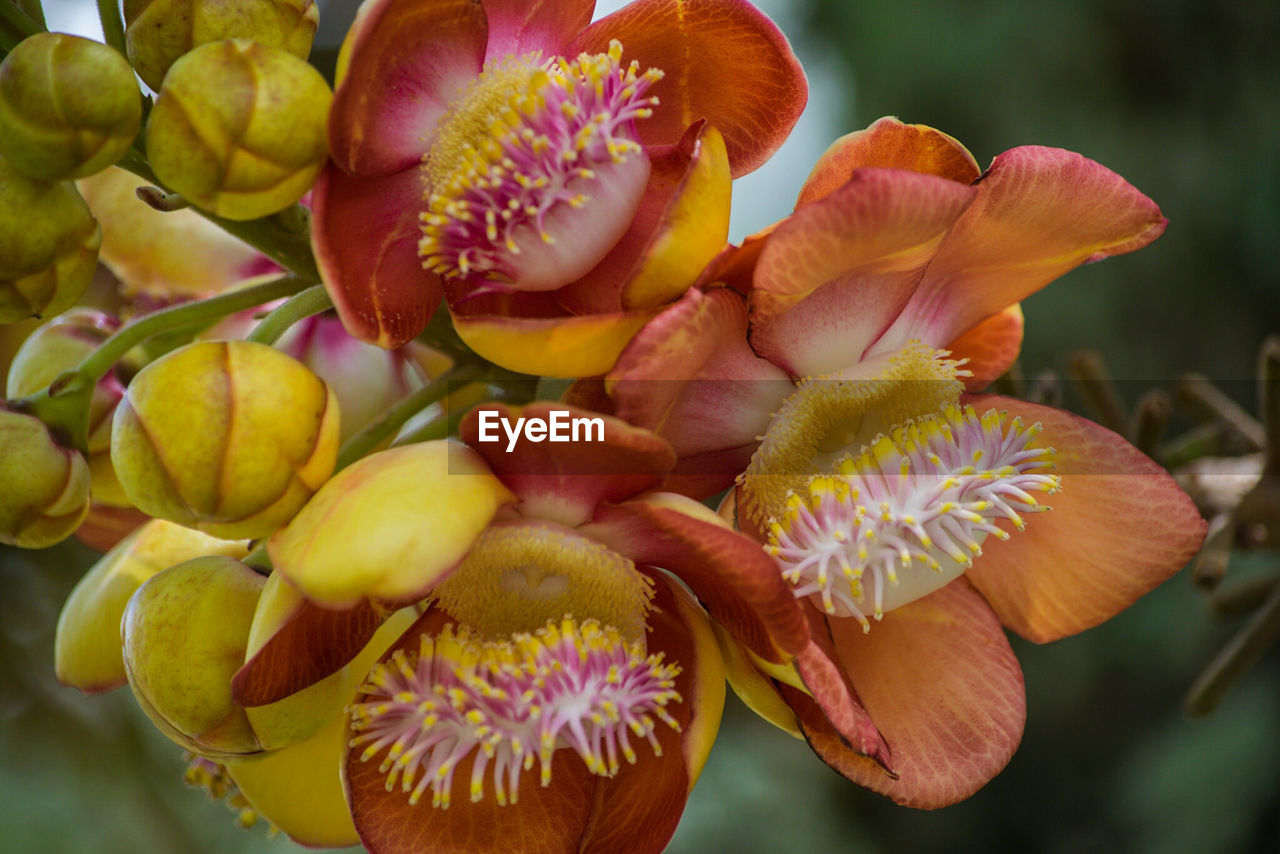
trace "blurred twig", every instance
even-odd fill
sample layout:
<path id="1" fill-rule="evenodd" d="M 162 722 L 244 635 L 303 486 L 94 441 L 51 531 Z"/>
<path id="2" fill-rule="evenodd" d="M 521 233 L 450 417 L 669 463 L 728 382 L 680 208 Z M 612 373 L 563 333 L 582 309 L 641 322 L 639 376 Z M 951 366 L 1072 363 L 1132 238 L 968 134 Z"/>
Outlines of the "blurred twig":
<path id="1" fill-rule="evenodd" d="M 1215 708 L 1229 689 L 1260 657 L 1267 647 L 1280 636 L 1280 584 L 1273 588 L 1261 607 L 1219 653 L 1192 686 L 1186 698 L 1186 709 L 1193 715 L 1206 715 Z"/>

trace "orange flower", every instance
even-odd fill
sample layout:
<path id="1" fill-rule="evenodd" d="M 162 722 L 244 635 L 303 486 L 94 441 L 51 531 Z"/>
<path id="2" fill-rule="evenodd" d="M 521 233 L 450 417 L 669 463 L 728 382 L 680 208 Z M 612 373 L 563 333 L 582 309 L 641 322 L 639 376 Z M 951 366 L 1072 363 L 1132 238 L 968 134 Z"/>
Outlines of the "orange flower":
<path id="1" fill-rule="evenodd" d="M 392 348 L 420 332 L 444 294 L 460 334 L 480 355 L 512 369 L 543 375 L 582 376 L 606 371 L 628 339 L 654 311 L 682 293 L 726 240 L 730 177 L 754 170 L 780 145 L 803 107 L 807 89 L 797 61 L 778 29 L 744 0 L 638 1 L 592 25 L 590 0 L 548 3 L 531 0 L 371 0 L 365 3 L 344 45 L 330 123 L 331 162 L 316 185 L 314 243 L 324 278 L 347 327 L 358 337 Z"/>

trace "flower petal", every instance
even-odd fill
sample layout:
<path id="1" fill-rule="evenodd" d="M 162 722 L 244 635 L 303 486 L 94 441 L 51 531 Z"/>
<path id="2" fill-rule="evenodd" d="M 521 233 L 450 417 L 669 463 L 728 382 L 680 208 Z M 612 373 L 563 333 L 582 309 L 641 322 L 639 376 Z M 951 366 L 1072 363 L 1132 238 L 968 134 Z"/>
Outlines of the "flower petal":
<path id="1" fill-rule="evenodd" d="M 796 209 L 825 197 L 845 184 L 856 169 L 868 167 L 899 169 L 934 175 L 969 185 L 980 176 L 980 170 L 975 160 L 965 147 L 948 135 L 924 125 L 903 123 L 894 117 L 884 117 L 866 129 L 848 134 L 835 141 L 819 159 L 803 186 L 796 203 Z"/>
<path id="2" fill-rule="evenodd" d="M 1139 249 L 1160 236 L 1167 223 L 1156 204 L 1111 170 L 1074 152 L 1028 145 L 1000 154 L 979 182 L 977 198 L 952 229 L 911 300 L 891 329 L 875 344 L 872 353 L 887 352 L 914 338 L 940 347 L 988 316 L 1021 300 L 1078 265 Z"/>
<path id="3" fill-rule="evenodd" d="M 657 486 L 675 463 L 675 455 L 668 444 L 649 431 L 631 425 L 621 420 L 557 403 L 537 402 L 521 407 L 497 403 L 478 406 L 467 415 L 459 426 L 459 437 L 484 458 L 496 475 L 519 499 L 519 511 L 526 517 L 549 519 L 573 528 L 590 518 L 597 505 L 604 501 L 617 502 Z M 582 441 L 534 443 L 525 439 L 510 447 L 501 422 L 505 421 L 518 431 L 517 419 L 540 419 L 554 426 L 553 413 L 558 413 L 566 436 L 573 419 L 588 418 L 600 421 L 603 440 L 595 440 L 590 425 Z"/>
<path id="4" fill-rule="evenodd" d="M 823 760 L 849 779 L 910 807 L 935 808 L 955 803 L 973 794 L 1005 766 L 1019 742 L 1025 722 L 1025 696 L 1021 670 L 995 615 L 964 579 L 959 579 L 934 593 L 891 612 L 865 635 L 855 619 L 830 619 L 835 646 L 868 711 L 892 749 L 896 780 L 840 742 L 830 724 L 803 704 L 794 705 L 808 741 Z"/>
<path id="5" fill-rule="evenodd" d="M 1109 619 L 1180 569 L 1198 551 L 1208 527 L 1189 498 L 1166 472 L 1122 438 L 1100 426 L 1066 412 L 1013 399 L 992 396 L 973 398 L 970 402 L 980 410 L 993 406 L 1044 426 L 1040 441 L 1056 448 L 1057 474 L 1062 475 L 1063 489 L 1045 500 L 1052 509 L 1027 519 L 1026 529 L 999 543 L 990 537 L 967 577 L 988 600 L 1004 624 L 1030 640 L 1044 642 L 1074 634 Z"/>
<path id="6" fill-rule="evenodd" d="M 418 215 L 422 205 L 420 179 L 414 170 L 380 179 L 353 178 L 330 163 L 321 173 L 313 192 L 313 249 L 327 289 L 348 332 L 355 337 L 390 349 L 401 346 L 421 332 L 440 303 L 442 293 L 439 278 L 423 269 L 416 250 L 419 238 Z"/>
<path id="7" fill-rule="evenodd" d="M 425 150 L 425 142 L 455 95 L 481 72 L 488 32 L 483 7 L 472 0 L 371 0 L 363 5 L 342 46 L 337 84 L 329 118 L 329 140 L 332 159 L 348 173 L 368 177 L 386 176 L 417 166 Z"/>
<path id="8" fill-rule="evenodd" d="M 799 62 L 782 34 L 768 18 L 744 0 L 638 0 L 589 26 L 573 43 L 569 52 L 603 53 L 614 38 L 624 45 L 624 57 L 638 61 L 642 68 L 657 67 L 666 75 L 650 90 L 661 102 L 652 117 L 636 123 L 643 140 L 648 146 L 675 143 L 692 123 L 704 118 L 723 133 L 734 178 L 756 169 L 783 143 L 807 101 L 807 84 Z"/>
<path id="9" fill-rule="evenodd" d="M 482 0 L 488 23 L 488 39 L 487 60 L 500 60 L 509 54 L 519 56 L 540 50 L 546 55 L 564 55 L 572 39 L 590 23 L 595 7 L 595 0 Z"/>
<path id="10" fill-rule="evenodd" d="M 1014 304 L 982 321 L 951 342 L 946 347 L 955 359 L 968 359 L 964 368 L 972 373 L 971 377 L 965 378 L 965 385 L 968 390 L 981 391 L 1010 368 L 1018 356 L 1023 338 L 1024 320 L 1020 304 Z"/>
<path id="11" fill-rule="evenodd" d="M 687 584 L 717 622 L 724 626 L 746 647 L 766 661 L 777 662 L 805 647 L 809 637 L 800 608 L 773 562 L 756 542 L 730 529 L 726 523 L 702 505 L 683 496 L 661 493 L 615 505 L 603 505 L 582 531 L 638 563 L 666 569 Z"/>
<path id="12" fill-rule="evenodd" d="M 716 256 L 705 268 L 695 284 L 702 288 L 716 284 L 722 284 L 746 296 L 750 294 L 753 284 L 755 268 L 768 236 L 779 226 L 791 217 L 788 217 L 744 238 L 740 246 L 729 245 Z"/>
<path id="13" fill-rule="evenodd" d="M 816 376 L 856 363 L 866 349 L 893 321 L 912 295 L 919 280 L 950 227 L 971 202 L 976 191 L 952 180 L 900 170 L 866 169 L 856 171 L 840 189 L 798 211 L 770 235 L 757 263 L 750 303 L 753 347 L 760 355 L 800 376 Z"/>

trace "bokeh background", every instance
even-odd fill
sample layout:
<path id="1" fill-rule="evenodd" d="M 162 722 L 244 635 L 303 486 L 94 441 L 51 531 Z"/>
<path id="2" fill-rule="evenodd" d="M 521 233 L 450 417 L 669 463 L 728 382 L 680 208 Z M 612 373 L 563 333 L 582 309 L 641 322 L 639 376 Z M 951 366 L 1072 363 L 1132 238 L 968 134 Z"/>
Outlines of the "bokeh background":
<path id="1" fill-rule="evenodd" d="M 1247 408 L 1254 406 L 1253 367 L 1263 337 L 1280 331 L 1280 84 L 1280 5 L 1274 1 L 1116 0 L 776 0 L 762 4 L 787 33 L 811 76 L 811 107 L 793 138 L 768 167 L 736 184 L 733 233 L 736 239 L 786 214 L 809 166 L 834 138 L 889 114 L 941 128 L 966 143 L 981 163 L 1015 145 L 1034 143 L 1075 149 L 1115 169 L 1159 202 L 1172 223 L 1165 237 L 1139 253 L 1078 270 L 1026 302 L 1027 334 L 1022 371 L 1063 370 L 1071 353 L 1087 348 L 1100 352 L 1130 402 L 1147 387 L 1169 387 L 1180 372 L 1193 369 L 1214 378 Z M 899 808 L 842 780 L 793 739 L 761 723 L 731 699 L 722 734 L 671 848 L 671 852 L 925 852 L 964 849 L 1059 852 L 1116 851 L 1157 854 L 1275 851 L 1280 843 L 1280 651 L 1272 649 L 1207 719 L 1189 719 L 1181 709 L 1187 687 L 1240 623 L 1213 615 L 1183 573 L 1111 623 L 1076 638 L 1041 647 L 1013 640 L 1026 674 L 1029 718 L 1023 745 L 1003 774 L 965 803 L 930 814 Z M 181 755 L 141 717 L 127 691 L 87 699 L 52 678 L 52 637 L 61 601 L 96 555 L 72 542 L 40 553 L 0 553 L 0 851 L 45 854 L 252 854 L 298 850 L 291 842 L 233 826 L 233 813 L 181 784 Z M 92 0 L 45 0 L 52 27 L 92 34 L 96 27 Z M 314 59 L 324 66 L 356 4 L 350 0 L 322 0 L 322 43 Z M 1232 558 L 1231 580 L 1275 569 L 1280 559 L 1264 552 Z"/>

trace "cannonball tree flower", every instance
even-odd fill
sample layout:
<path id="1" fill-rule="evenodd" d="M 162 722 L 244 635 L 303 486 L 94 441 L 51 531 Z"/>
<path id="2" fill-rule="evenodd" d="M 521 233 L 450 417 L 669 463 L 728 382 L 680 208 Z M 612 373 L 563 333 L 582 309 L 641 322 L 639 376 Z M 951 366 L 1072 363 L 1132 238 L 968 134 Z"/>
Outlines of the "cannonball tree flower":
<path id="1" fill-rule="evenodd" d="M 603 441 L 549 444 L 485 442 L 479 410 L 506 420 L 548 418 L 554 408 L 582 418 L 595 414 L 540 402 L 520 408 L 484 404 L 464 420 L 460 431 L 470 448 L 446 441 L 411 445 L 372 455 L 339 472 L 267 546 L 277 572 L 325 609 L 426 598 L 429 608 L 372 671 L 350 711 L 353 736 L 345 762 L 348 798 L 360 838 L 372 852 L 554 850 L 657 852 L 666 846 L 717 730 L 723 694 L 723 667 L 705 614 L 672 575 L 692 589 L 718 623 L 730 627 L 759 660 L 782 663 L 806 641 L 799 610 L 768 555 L 706 508 L 682 496 L 652 492 L 675 458 L 664 441 L 615 419 L 602 417 Z M 273 680 L 299 684 L 265 664 L 239 674 L 245 694 Z M 253 701 L 270 701 L 277 692 L 262 692 Z M 299 668 L 314 655 L 289 659 Z"/>
<path id="2" fill-rule="evenodd" d="M 592 24 L 592 0 L 546 3 L 529 0 L 368 0 L 345 41 L 329 126 L 331 161 L 316 184 L 313 240 L 319 265 L 341 316 L 353 335 L 391 347 L 419 333 L 445 294 L 462 338 L 481 355 L 515 371 L 577 377 L 604 372 L 643 321 L 690 286 L 701 267 L 723 247 L 727 229 L 729 179 L 755 169 L 778 147 L 796 120 L 807 95 L 803 74 L 785 39 L 768 19 L 743 0 L 641 0 Z"/>

